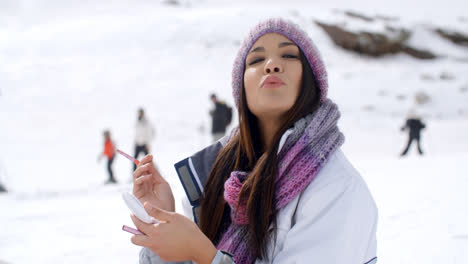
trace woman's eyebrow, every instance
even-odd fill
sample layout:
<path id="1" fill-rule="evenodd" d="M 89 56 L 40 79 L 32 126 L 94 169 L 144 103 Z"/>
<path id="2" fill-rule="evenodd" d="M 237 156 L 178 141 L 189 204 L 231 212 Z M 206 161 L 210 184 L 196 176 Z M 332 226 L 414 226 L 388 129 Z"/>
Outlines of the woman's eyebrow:
<path id="1" fill-rule="evenodd" d="M 256 52 L 260 52 L 265 51 L 264 47 L 260 46 L 258 47 L 257 47 L 251 50 L 249 53 Z"/>
<path id="2" fill-rule="evenodd" d="M 298 46 L 294 43 L 290 42 L 282 42 L 277 46 L 280 48 L 288 46 Z M 257 46 L 259 47 L 256 47 L 249 52 L 249 53 L 258 52 L 264 52 L 265 50 L 265 48 L 261 46 Z"/>
<path id="3" fill-rule="evenodd" d="M 291 42 L 283 42 L 278 45 L 279 48 L 292 45 L 296 46 L 297 45 Z"/>

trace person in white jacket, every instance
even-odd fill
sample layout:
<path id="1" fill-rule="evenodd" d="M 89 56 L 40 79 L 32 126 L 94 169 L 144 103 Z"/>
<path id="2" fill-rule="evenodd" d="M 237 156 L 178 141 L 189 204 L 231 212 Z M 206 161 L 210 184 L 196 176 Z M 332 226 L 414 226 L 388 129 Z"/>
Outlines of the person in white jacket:
<path id="1" fill-rule="evenodd" d="M 138 118 L 135 127 L 135 151 L 134 158 L 137 160 L 140 154 L 146 155 L 150 152 L 151 142 L 154 137 L 154 129 L 152 125 L 148 119 L 147 119 L 143 108 L 138 108 Z M 134 163 L 134 170 L 136 169 L 136 165 Z"/>
<path id="2" fill-rule="evenodd" d="M 345 140 L 337 125 L 340 114 L 337 105 L 327 98 L 328 83 L 324 64 L 312 40 L 297 25 L 282 19 L 277 18 L 264 21 L 254 27 L 243 42 L 235 60 L 232 76 L 233 93 L 239 117 L 239 127 L 216 143 L 174 165 L 193 209 L 194 221 L 174 212 L 174 198 L 168 183 L 153 166 L 153 156 L 147 154 L 133 174 L 134 184 L 133 193 L 144 205 L 149 214 L 161 222 L 157 224 L 146 224 L 132 215 L 133 222 L 143 234 L 132 236 L 131 242 L 144 247 L 140 253 L 140 263 L 165 263 L 171 261 L 205 263 L 301 263 L 368 264 L 377 262 L 376 249 L 377 207 L 363 179 L 346 158 L 340 148 Z"/>

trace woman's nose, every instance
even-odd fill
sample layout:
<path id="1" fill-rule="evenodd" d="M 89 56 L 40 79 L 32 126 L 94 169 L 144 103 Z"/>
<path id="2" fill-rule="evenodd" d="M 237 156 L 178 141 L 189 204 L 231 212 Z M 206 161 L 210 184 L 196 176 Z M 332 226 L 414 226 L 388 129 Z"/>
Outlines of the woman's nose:
<path id="1" fill-rule="evenodd" d="M 278 61 L 280 60 L 276 59 L 272 58 L 273 59 L 269 59 L 265 65 L 264 69 L 264 73 L 267 74 L 274 73 L 278 73 L 283 72 L 283 65 Z"/>

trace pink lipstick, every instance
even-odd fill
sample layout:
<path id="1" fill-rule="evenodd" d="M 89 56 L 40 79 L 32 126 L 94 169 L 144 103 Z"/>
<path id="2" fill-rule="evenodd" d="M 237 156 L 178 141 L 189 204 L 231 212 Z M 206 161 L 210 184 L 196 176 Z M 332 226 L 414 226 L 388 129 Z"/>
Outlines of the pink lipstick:
<path id="1" fill-rule="evenodd" d="M 122 155 L 131 161 L 138 166 L 140 162 L 132 157 L 126 153 L 118 149 L 116 150 L 117 152 L 118 153 Z"/>

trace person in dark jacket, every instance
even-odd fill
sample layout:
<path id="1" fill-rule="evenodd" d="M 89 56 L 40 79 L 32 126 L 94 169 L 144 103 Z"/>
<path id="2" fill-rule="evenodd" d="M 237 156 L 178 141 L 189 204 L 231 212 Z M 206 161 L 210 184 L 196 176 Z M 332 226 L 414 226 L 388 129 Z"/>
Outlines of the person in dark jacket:
<path id="1" fill-rule="evenodd" d="M 401 131 L 406 131 L 404 130 L 408 129 L 409 135 L 407 146 L 401 154 L 401 156 L 405 156 L 407 154 L 410 147 L 413 141 L 417 142 L 418 151 L 420 155 L 423 155 L 423 151 L 421 150 L 420 139 L 421 130 L 425 128 L 425 124 L 422 122 L 420 118 L 413 114 L 410 114 L 407 119 L 405 124 L 401 129 Z"/>
<path id="2" fill-rule="evenodd" d="M 230 119 L 229 115 L 230 109 L 225 102 L 219 101 L 215 94 L 211 94 L 210 98 L 213 103 L 215 107 L 210 112 L 212 120 L 212 128 L 211 132 L 212 134 L 213 142 L 217 141 L 224 136 L 226 131 L 226 127 L 229 125 Z"/>

